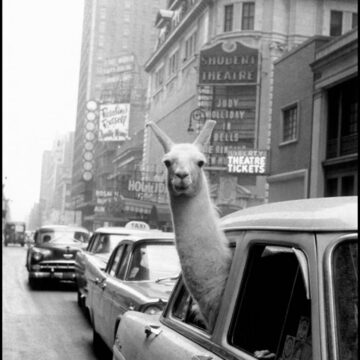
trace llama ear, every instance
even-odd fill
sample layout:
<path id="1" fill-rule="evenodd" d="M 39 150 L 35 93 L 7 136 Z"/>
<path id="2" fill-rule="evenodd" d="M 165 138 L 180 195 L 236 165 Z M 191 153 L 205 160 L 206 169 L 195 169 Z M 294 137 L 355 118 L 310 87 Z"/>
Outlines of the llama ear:
<path id="1" fill-rule="evenodd" d="M 207 120 L 198 136 L 195 140 L 193 144 L 201 148 L 210 141 L 210 139 L 213 129 L 216 124 L 216 121 L 214 120 Z"/>
<path id="2" fill-rule="evenodd" d="M 173 145 L 174 145 L 173 141 L 169 138 L 167 134 L 154 123 L 150 121 L 146 123 L 146 126 L 149 126 L 152 130 L 164 149 L 165 153 L 169 152 Z"/>

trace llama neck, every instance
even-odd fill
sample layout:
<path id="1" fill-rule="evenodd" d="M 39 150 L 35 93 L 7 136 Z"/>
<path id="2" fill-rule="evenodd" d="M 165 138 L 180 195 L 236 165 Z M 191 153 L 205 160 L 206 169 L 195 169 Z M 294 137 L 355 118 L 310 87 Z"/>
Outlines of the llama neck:
<path id="1" fill-rule="evenodd" d="M 193 197 L 177 197 L 170 195 L 170 202 L 176 239 L 176 244 L 181 264 L 185 282 L 195 299 L 199 304 L 201 311 L 210 324 L 212 314 L 216 314 L 227 278 L 230 266 L 231 259 L 231 255 L 226 238 L 218 223 L 219 219 L 210 198 L 205 177 L 204 181 L 198 194 Z"/>

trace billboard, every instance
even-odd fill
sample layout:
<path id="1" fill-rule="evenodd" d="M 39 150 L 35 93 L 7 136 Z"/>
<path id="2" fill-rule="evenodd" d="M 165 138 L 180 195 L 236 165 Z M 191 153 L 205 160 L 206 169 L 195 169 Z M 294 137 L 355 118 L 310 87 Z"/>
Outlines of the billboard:
<path id="1" fill-rule="evenodd" d="M 246 46 L 239 42 L 221 42 L 209 48 L 200 51 L 199 78 L 199 85 L 237 85 L 256 84 L 257 82 L 258 70 L 258 49 L 256 49 Z"/>
<path id="2" fill-rule="evenodd" d="M 125 141 L 128 137 L 129 125 L 130 107 L 130 103 L 121 103 L 117 104 L 104 104 L 100 105 L 99 114 L 99 141 Z"/>
<path id="3" fill-rule="evenodd" d="M 227 167 L 229 173 L 243 174 L 256 175 L 268 175 L 268 150 L 241 150 L 237 151 L 229 152 L 227 157 L 228 161 Z"/>

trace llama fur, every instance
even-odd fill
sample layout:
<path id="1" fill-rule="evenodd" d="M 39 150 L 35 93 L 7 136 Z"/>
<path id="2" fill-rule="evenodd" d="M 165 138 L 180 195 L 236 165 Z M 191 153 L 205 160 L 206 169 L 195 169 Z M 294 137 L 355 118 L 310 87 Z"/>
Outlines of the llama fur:
<path id="1" fill-rule="evenodd" d="M 208 327 L 212 328 L 216 319 L 229 271 L 232 257 L 227 240 L 219 225 L 219 216 L 211 200 L 207 179 L 203 169 L 206 159 L 202 151 L 203 146 L 209 141 L 212 130 L 216 122 L 212 120 L 208 120 L 194 143 L 175 144 L 156 124 L 148 123 L 165 150 L 163 161 L 167 168 L 167 183 L 172 219 L 175 235 L 175 242 L 181 265 L 184 282 L 190 293 L 198 304 L 201 313 Z"/>

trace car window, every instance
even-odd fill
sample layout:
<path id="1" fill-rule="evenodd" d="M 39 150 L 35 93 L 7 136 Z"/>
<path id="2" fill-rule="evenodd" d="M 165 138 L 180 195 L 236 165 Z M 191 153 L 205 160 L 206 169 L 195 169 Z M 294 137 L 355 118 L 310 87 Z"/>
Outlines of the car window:
<path id="1" fill-rule="evenodd" d="M 116 251 L 113 255 L 109 263 L 108 269 L 106 270 L 111 276 L 115 276 L 117 268 L 124 250 L 124 245 L 120 245 Z"/>
<path id="2" fill-rule="evenodd" d="M 96 254 L 109 253 L 110 251 L 110 246 L 109 235 L 107 234 L 100 234 L 100 235 L 96 240 L 92 248 L 92 253 Z"/>
<path id="3" fill-rule="evenodd" d="M 254 245 L 250 249 L 243 280 L 228 335 L 228 340 L 231 345 L 246 352 L 261 358 L 265 354 L 271 359 L 299 359 L 310 360 L 312 356 L 311 333 L 311 304 L 298 255 L 299 249 L 295 251 L 291 248 L 274 246 Z"/>
<path id="4" fill-rule="evenodd" d="M 178 293 L 177 297 L 174 302 L 174 305 L 172 309 L 172 316 L 184 323 L 198 328 L 206 331 L 206 325 L 200 312 L 197 303 L 193 299 L 189 293 L 185 285 L 182 285 L 180 290 Z"/>
<path id="5" fill-rule="evenodd" d="M 127 280 L 150 280 L 154 281 L 168 277 L 176 277 L 180 272 L 180 265 L 177 252 L 174 244 L 161 244 L 151 243 L 149 244 L 143 244 L 140 246 L 136 246 L 133 252 Z"/>
<path id="6" fill-rule="evenodd" d="M 116 277 L 122 280 L 126 279 L 125 278 L 126 271 L 129 260 L 131 254 L 132 246 L 128 245 L 125 245 L 125 248 L 123 254 L 125 255 L 123 255 L 121 263 L 116 274 Z"/>
<path id="7" fill-rule="evenodd" d="M 337 334 L 339 339 L 338 344 L 339 347 L 338 352 L 341 360 L 357 359 L 358 349 L 358 263 L 358 244 L 354 241 L 343 241 L 334 249 L 333 254 L 332 265 L 334 277 L 334 283 L 336 318 Z"/>
<path id="8" fill-rule="evenodd" d="M 96 241 L 96 240 L 99 235 L 97 234 L 93 234 L 90 239 L 87 246 L 86 250 L 89 252 L 92 252 L 92 250 Z"/>

